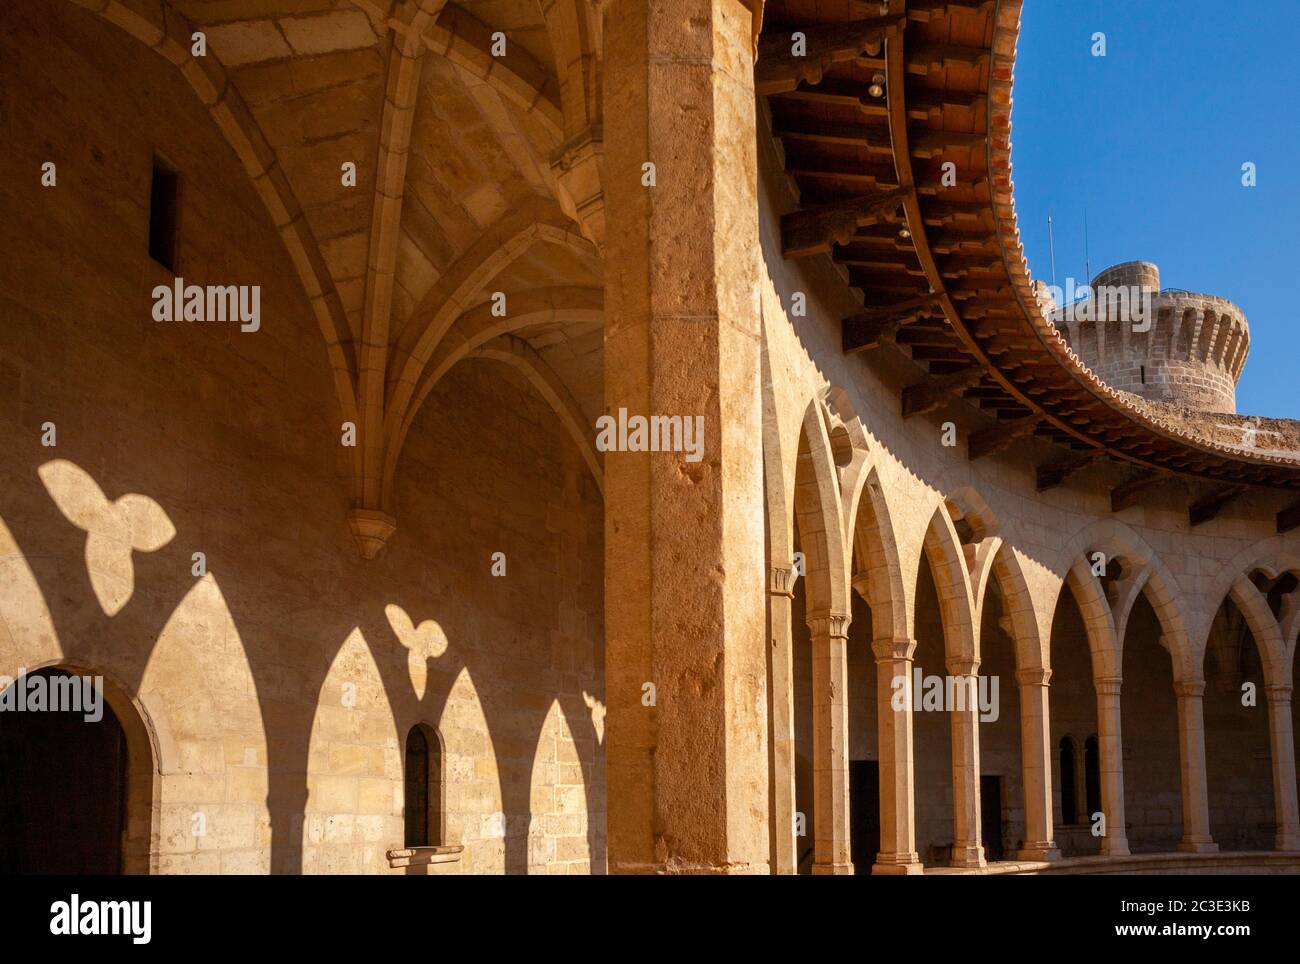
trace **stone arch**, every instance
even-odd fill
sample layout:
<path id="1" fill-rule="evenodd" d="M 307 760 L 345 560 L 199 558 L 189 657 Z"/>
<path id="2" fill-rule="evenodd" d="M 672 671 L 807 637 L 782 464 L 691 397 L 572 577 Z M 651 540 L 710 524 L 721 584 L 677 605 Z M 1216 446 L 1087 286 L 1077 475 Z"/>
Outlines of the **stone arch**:
<path id="1" fill-rule="evenodd" d="M 872 467 L 865 475 L 855 504 L 851 532 L 855 554 L 861 569 L 853 576 L 855 588 L 871 606 L 874 634 L 877 638 L 908 639 L 913 635 L 910 596 L 903 579 L 898 547 L 895 537 L 893 523 L 876 468 Z"/>
<path id="2" fill-rule="evenodd" d="M 945 652 L 948 661 L 957 660 L 979 664 L 978 628 L 974 621 L 975 613 L 969 569 L 962 543 L 945 503 L 936 508 L 927 527 L 923 542 L 923 552 L 931 567 L 939 597 L 944 630 Z"/>
<path id="3" fill-rule="evenodd" d="M 358 482 L 358 504 L 368 504 L 367 497 L 381 505 L 389 505 L 395 468 L 405 439 L 420 407 L 416 398 L 429 361 L 453 322 L 470 306 L 467 302 L 497 275 L 537 242 L 559 244 L 588 255 L 594 250 L 591 244 L 566 226 L 539 219 L 539 210 L 525 209 L 506 216 L 481 236 L 439 279 L 424 295 L 408 320 L 395 348 L 386 391 L 383 439 L 362 439 L 364 467 L 363 476 Z"/>
<path id="4" fill-rule="evenodd" d="M 159 868 L 159 851 L 162 747 L 155 722 L 156 713 L 166 713 L 154 694 L 131 695 L 127 687 L 113 675 L 76 659 L 70 660 L 59 657 L 37 661 L 32 666 L 19 667 L 29 675 L 45 670 L 58 670 L 74 676 L 97 677 L 103 681 L 102 695 L 121 727 L 127 741 L 126 807 L 121 870 L 125 874 L 155 874 Z"/>
<path id="5" fill-rule="evenodd" d="M 814 613 L 843 615 L 849 612 L 847 557 L 844 534 L 841 524 L 838 476 L 826 423 L 821 413 L 819 401 L 814 400 L 806 408 L 799 441 L 794 497 L 794 514 L 799 526 L 801 550 L 804 554 L 809 616 Z"/>
<path id="6" fill-rule="evenodd" d="M 1079 531 L 1067 545 L 1065 556 L 1071 566 L 1069 582 L 1087 622 L 1097 617 L 1096 598 L 1086 586 L 1088 579 L 1100 583 L 1092 573 L 1088 557 L 1091 552 L 1100 551 L 1110 560 L 1121 559 L 1125 564 L 1110 593 L 1104 593 L 1115 639 L 1116 669 L 1121 658 L 1125 629 L 1134 604 L 1139 596 L 1145 593 L 1159 620 L 1173 663 L 1175 682 L 1199 679 L 1200 645 L 1189 630 L 1183 612 L 1190 611 L 1177 582 L 1153 548 L 1131 527 L 1115 519 L 1096 520 Z"/>
<path id="7" fill-rule="evenodd" d="M 1048 649 L 1037 618 L 1033 599 L 1018 553 L 1012 545 L 1000 541 L 990 567 L 1001 591 L 1014 632 L 1017 669 L 1048 669 Z"/>
<path id="8" fill-rule="evenodd" d="M 597 486 L 603 494 L 603 467 L 601 455 L 596 448 L 585 417 L 575 400 L 554 371 L 525 340 L 511 335 L 502 335 L 474 350 L 470 356 L 503 362 L 520 371 L 554 412 L 581 455 Z"/>
<path id="9" fill-rule="evenodd" d="M 1242 549 L 1220 569 L 1209 589 L 1207 598 L 1211 601 L 1221 600 L 1230 594 L 1239 579 L 1259 570 L 1272 580 L 1288 571 L 1300 576 L 1300 558 L 1293 541 L 1278 535 L 1273 535 Z M 1282 656 L 1289 666 L 1294 659 L 1300 630 L 1300 590 L 1289 597 L 1278 619 Z M 1249 614 L 1243 608 L 1243 615 L 1249 618 Z"/>

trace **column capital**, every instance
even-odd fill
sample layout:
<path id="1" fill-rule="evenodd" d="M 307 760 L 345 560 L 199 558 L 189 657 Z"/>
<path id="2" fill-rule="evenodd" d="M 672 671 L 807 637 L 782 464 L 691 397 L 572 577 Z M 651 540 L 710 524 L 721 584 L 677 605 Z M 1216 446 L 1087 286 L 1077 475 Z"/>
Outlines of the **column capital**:
<path id="1" fill-rule="evenodd" d="M 786 567 L 772 566 L 769 571 L 769 594 L 778 596 L 793 597 L 796 576 L 792 567 Z"/>
<path id="2" fill-rule="evenodd" d="M 1274 703 L 1290 703 L 1292 699 L 1293 688 L 1292 683 L 1284 683 L 1266 684 L 1265 689 L 1269 702 Z"/>
<path id="3" fill-rule="evenodd" d="M 1096 691 L 1099 695 L 1113 696 L 1117 697 L 1121 694 L 1122 682 L 1122 677 L 1104 677 L 1093 680 Z"/>
<path id="4" fill-rule="evenodd" d="M 949 673 L 954 676 L 977 676 L 980 663 L 980 659 L 971 657 L 955 657 L 946 660 L 945 665 Z"/>
<path id="5" fill-rule="evenodd" d="M 878 662 L 905 660 L 911 660 L 917 645 L 917 640 L 909 638 L 897 638 L 883 637 L 872 641 L 871 648 Z"/>
<path id="6" fill-rule="evenodd" d="M 1192 697 L 1199 698 L 1203 696 L 1206 686 L 1205 680 L 1189 680 L 1175 681 L 1174 686 L 1174 692 L 1180 698 L 1187 698 Z"/>
<path id="7" fill-rule="evenodd" d="M 1027 667 L 1016 670 L 1015 677 L 1018 683 L 1023 686 L 1048 686 L 1053 670 L 1043 667 Z"/>
<path id="8" fill-rule="evenodd" d="M 847 614 L 821 612 L 808 615 L 806 622 L 814 638 L 820 636 L 841 637 L 847 637 L 851 616 Z"/>
<path id="9" fill-rule="evenodd" d="M 347 521 L 362 558 L 369 560 L 376 557 L 396 530 L 396 522 L 395 518 L 379 510 L 362 508 L 351 508 L 347 515 Z"/>

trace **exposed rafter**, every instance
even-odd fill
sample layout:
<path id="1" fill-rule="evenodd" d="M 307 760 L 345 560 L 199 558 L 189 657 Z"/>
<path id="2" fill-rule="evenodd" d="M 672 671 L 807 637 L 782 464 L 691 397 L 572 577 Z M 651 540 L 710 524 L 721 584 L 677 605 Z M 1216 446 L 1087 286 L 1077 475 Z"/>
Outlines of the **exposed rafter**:
<path id="1" fill-rule="evenodd" d="M 859 228 L 873 224 L 895 213 L 909 191 L 900 187 L 885 192 L 853 198 L 842 202 L 797 211 L 781 216 L 783 251 L 786 258 L 795 258 L 830 251 L 832 244 L 846 244 Z"/>
<path id="2" fill-rule="evenodd" d="M 1001 451 L 1017 439 L 1033 433 L 1043 420 L 1040 414 L 1033 414 L 1009 420 L 971 434 L 968 443 L 968 458 L 974 460 Z"/>
<path id="3" fill-rule="evenodd" d="M 844 319 L 842 323 L 842 345 L 844 353 L 852 353 L 878 347 L 894 341 L 900 328 L 941 310 L 940 305 L 941 295 L 931 294 L 886 306 L 868 308 Z"/>
<path id="4" fill-rule="evenodd" d="M 1144 493 L 1172 477 L 1170 473 L 1161 471 L 1149 470 L 1112 489 L 1110 493 L 1111 511 L 1118 512 L 1137 504 Z"/>
<path id="5" fill-rule="evenodd" d="M 901 411 L 904 418 L 926 413 L 937 408 L 951 397 L 976 384 L 984 376 L 984 370 L 978 366 L 973 366 L 943 375 L 931 376 L 917 384 L 905 387 L 902 392 L 902 400 Z"/>
<path id="6" fill-rule="evenodd" d="M 1042 492 L 1061 485 L 1071 476 L 1099 460 L 1103 456 L 1100 451 L 1095 450 L 1074 454 L 1036 468 L 1036 490 Z"/>
<path id="7" fill-rule="evenodd" d="M 1277 513 L 1276 526 L 1279 535 L 1288 532 L 1300 527 L 1300 501 L 1295 501 Z"/>
<path id="8" fill-rule="evenodd" d="M 1226 506 L 1248 490 L 1249 485 L 1232 483 L 1217 487 L 1192 503 L 1188 511 L 1190 525 L 1197 526 L 1213 520 Z"/>
<path id="9" fill-rule="evenodd" d="M 887 35 L 898 28 L 903 18 L 901 13 L 845 23 L 810 26 L 787 32 L 783 31 L 765 36 L 761 40 L 758 60 L 755 69 L 755 89 L 758 94 L 767 95 L 793 90 L 802 82 L 815 84 L 820 82 L 826 69 L 835 63 L 851 60 L 863 54 L 878 55 Z M 802 34 L 802 42 L 795 38 L 794 33 Z"/>

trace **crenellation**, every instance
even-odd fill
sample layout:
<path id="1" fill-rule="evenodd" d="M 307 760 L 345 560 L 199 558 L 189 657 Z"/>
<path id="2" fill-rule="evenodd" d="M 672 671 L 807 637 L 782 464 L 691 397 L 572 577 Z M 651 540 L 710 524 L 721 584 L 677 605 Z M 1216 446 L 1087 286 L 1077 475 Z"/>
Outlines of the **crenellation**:
<path id="1" fill-rule="evenodd" d="M 1052 307 L 1052 319 L 1063 326 L 1069 343 L 1081 360 L 1110 385 L 1143 398 L 1207 412 L 1236 413 L 1235 390 L 1248 347 L 1248 325 L 1239 307 L 1219 296 L 1161 288 L 1159 269 L 1154 263 L 1137 261 L 1108 267 L 1092 278 L 1091 290 L 1120 289 L 1145 292 L 1150 298 L 1152 318 L 1143 318 L 1125 301 L 1112 301 L 1105 318 L 1093 319 L 1075 305 Z"/>

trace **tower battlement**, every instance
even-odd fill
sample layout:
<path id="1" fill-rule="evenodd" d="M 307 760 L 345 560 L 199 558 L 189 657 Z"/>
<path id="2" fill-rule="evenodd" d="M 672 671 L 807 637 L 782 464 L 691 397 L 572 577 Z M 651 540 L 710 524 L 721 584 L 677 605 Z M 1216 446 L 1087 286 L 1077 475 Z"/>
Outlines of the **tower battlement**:
<path id="1" fill-rule="evenodd" d="M 1236 412 L 1235 389 L 1249 350 L 1249 327 L 1241 308 L 1222 297 L 1176 289 L 1160 289 L 1159 268 L 1152 262 L 1132 261 L 1108 267 L 1093 277 L 1090 287 L 1096 294 L 1092 312 L 1044 305 L 1078 357 L 1111 386 L 1149 399 L 1212 412 Z M 1140 307 L 1139 297 L 1107 297 L 1106 292 L 1143 292 L 1150 313 Z"/>

